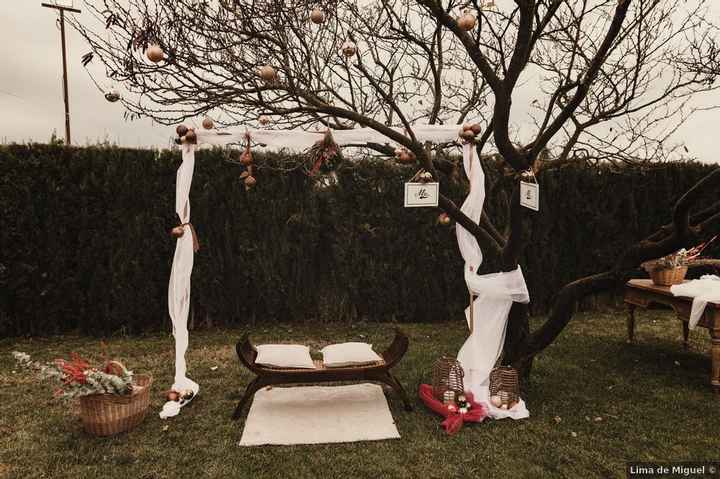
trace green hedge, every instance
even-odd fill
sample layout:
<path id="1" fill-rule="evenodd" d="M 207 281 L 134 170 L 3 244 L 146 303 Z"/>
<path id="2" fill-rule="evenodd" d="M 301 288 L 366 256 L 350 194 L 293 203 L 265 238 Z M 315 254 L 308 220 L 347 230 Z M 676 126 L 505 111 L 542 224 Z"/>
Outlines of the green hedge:
<path id="1" fill-rule="evenodd" d="M 202 244 L 194 268 L 192 326 L 199 327 L 261 321 L 351 320 L 432 321 L 459 318 L 467 300 L 453 228 L 436 225 L 438 210 L 402 208 L 402 187 L 413 170 L 386 162 L 364 161 L 342 167 L 330 184 L 318 185 L 299 171 L 281 172 L 293 159 L 261 156 L 258 186 L 248 194 L 238 179 L 239 167 L 226 161 L 221 151 L 199 152 L 191 197 L 193 221 Z M 0 200 L 3 221 L 0 230 L 0 335 L 45 334 L 74 330 L 102 334 L 168 328 L 167 283 L 174 245 L 167 231 L 176 224 L 173 208 L 175 172 L 180 160 L 179 153 L 111 148 L 73 148 L 13 145 L 0 148 Z M 541 212 L 531 216 L 530 243 L 523 262 L 536 314 L 545 311 L 560 285 L 608 266 L 622 248 L 668 221 L 673 202 L 711 168 L 696 164 L 669 164 L 650 169 L 615 173 L 606 168 L 556 170 L 541 176 Z M 504 226 L 509 178 L 489 164 L 487 211 Z M 460 203 L 465 193 L 465 183 L 453 182 L 448 194 Z M 488 271 L 497 266 L 490 257 L 485 266 Z"/>

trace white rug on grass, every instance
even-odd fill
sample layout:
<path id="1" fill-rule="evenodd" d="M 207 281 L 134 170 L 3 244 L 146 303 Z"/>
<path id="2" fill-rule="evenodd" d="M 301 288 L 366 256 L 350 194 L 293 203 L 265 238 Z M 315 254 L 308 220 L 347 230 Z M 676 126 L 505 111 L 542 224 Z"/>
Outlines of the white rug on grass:
<path id="1" fill-rule="evenodd" d="M 264 388 L 256 393 L 247 418 L 239 446 L 312 444 L 350 442 L 400 438 L 381 386 L 372 383 L 340 386 L 274 387 L 270 389 Z"/>

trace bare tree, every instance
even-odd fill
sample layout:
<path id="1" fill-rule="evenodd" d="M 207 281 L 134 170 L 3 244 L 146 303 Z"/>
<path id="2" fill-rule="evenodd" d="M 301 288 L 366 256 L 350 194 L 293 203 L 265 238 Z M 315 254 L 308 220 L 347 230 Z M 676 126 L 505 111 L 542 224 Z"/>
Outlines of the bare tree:
<path id="1" fill-rule="evenodd" d="M 459 125 L 468 119 L 479 120 L 484 130 L 474 140 L 479 154 L 500 157 L 516 175 L 596 159 L 622 164 L 662 160 L 672 152 L 669 136 L 693 111 L 688 99 L 715 88 L 704 70 L 687 66 L 699 53 L 698 47 L 714 40 L 715 27 L 706 21 L 706 1 L 640 0 L 505 0 L 501 2 L 426 0 L 265 0 L 105 0 L 101 2 L 86 1 L 88 8 L 106 28 L 75 23 L 93 50 L 83 61 L 100 60 L 109 78 L 125 87 L 124 105 L 132 115 L 148 116 L 168 125 L 199 115 L 210 115 L 222 125 L 256 124 L 261 115 L 272 116 L 275 127 L 348 129 L 364 125 L 385 135 L 388 145 L 364 145 L 386 154 L 396 143 L 412 151 L 421 165 L 442 183 L 448 179 L 436 171 L 437 153 L 416 139 L 412 126 L 418 122 Z M 720 230 L 720 201 L 691 215 L 700 192 L 717 187 L 720 174 L 717 170 L 691 189 L 676 205 L 672 222 L 649 238 L 628 248 L 612 270 L 576 280 L 561 289 L 544 325 L 530 333 L 527 307 L 516 303 L 511 310 L 504 359 L 527 372 L 533 357 L 553 341 L 572 317 L 575 303 L 584 296 L 621 285 L 642 262 L 702 239 Z M 504 271 L 516 268 L 525 244 L 523 221 L 528 212 L 520 206 L 516 183 L 510 206 L 508 234 L 501 234 L 486 214 L 478 225 L 464 215 L 451 200 L 441 194 L 440 208 L 474 235 L 487 253 L 500 258 Z M 156 63 L 147 60 L 146 50 L 158 44 L 166 56 Z M 264 65 L 272 68 L 270 77 L 257 74 Z M 514 104 L 513 99 L 529 95 L 534 99 Z M 439 145 L 444 150 L 459 145 Z"/>

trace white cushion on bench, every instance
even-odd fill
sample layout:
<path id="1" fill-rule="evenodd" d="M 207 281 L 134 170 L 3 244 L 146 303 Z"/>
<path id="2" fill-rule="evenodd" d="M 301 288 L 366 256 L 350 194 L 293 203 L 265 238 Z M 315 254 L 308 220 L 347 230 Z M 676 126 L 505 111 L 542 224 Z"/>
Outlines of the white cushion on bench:
<path id="1" fill-rule="evenodd" d="M 272 367 L 283 368 L 293 368 L 316 369 L 307 346 L 299 345 L 271 344 L 255 346 L 258 353 L 254 363 Z"/>
<path id="2" fill-rule="evenodd" d="M 375 363 L 383 359 L 372 349 L 372 344 L 357 342 L 349 342 L 330 345 L 322 349 L 323 359 L 324 366 L 329 368 L 338 367 L 363 365 Z"/>

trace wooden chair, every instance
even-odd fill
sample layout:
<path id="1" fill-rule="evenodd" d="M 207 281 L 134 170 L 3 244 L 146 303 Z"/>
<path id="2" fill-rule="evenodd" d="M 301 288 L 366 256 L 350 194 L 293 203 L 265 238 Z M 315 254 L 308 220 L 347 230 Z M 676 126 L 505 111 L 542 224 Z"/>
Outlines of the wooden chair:
<path id="1" fill-rule="evenodd" d="M 236 346 L 236 351 L 241 362 L 257 376 L 247 387 L 233 414 L 233 419 L 238 419 L 245 405 L 256 392 L 266 386 L 350 381 L 355 382 L 378 382 L 390 386 L 401 399 L 407 411 L 413 411 L 407 395 L 400 382 L 390 373 L 390 369 L 400 361 L 408 349 L 409 341 L 406 335 L 399 330 L 396 330 L 395 338 L 386 351 L 381 354 L 382 360 L 371 364 L 359 366 L 329 368 L 324 366 L 321 360 L 314 360 L 316 369 L 284 368 L 277 368 L 256 364 L 257 351 L 251 342 L 247 333 Z"/>

